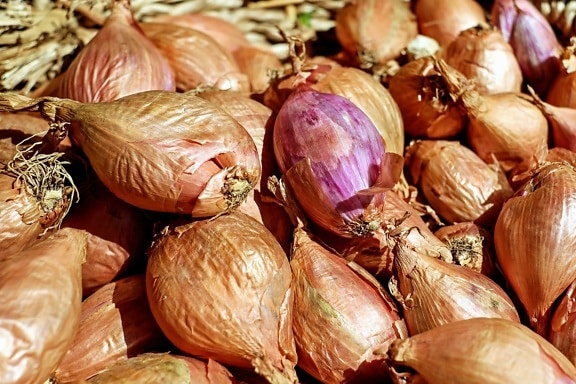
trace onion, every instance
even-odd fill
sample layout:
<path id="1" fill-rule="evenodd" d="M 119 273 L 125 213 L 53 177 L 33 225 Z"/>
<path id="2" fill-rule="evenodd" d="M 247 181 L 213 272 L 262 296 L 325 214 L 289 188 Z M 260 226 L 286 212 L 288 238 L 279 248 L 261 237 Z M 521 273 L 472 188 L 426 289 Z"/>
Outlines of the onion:
<path id="1" fill-rule="evenodd" d="M 442 46 L 446 46 L 456 39 L 461 32 L 470 28 L 476 27 L 477 25 L 486 23 L 486 18 L 485 13 L 481 6 L 475 0 L 416 0 L 414 6 L 414 11 L 417 19 L 420 32 L 435 39 Z"/>
<path id="2" fill-rule="evenodd" d="M 62 223 L 62 227 L 71 227 L 85 230 L 88 234 L 87 239 L 86 260 L 82 267 L 82 279 L 83 297 L 87 296 L 98 288 L 124 275 L 129 267 L 133 266 L 144 253 L 152 237 L 152 222 L 143 211 L 117 198 L 96 179 L 82 194 L 82 198 L 71 210 Z"/>
<path id="3" fill-rule="evenodd" d="M 395 339 L 407 336 L 405 326 L 391 297 L 375 282 L 367 279 L 368 273 L 364 271 L 364 275 L 351 268 L 346 261 L 321 246 L 304 229 L 296 230 L 290 264 L 294 275 L 294 308 L 293 327 L 298 356 L 298 366 L 323 383 L 364 382 L 387 381 L 389 371 L 379 355 L 373 352 L 380 348 L 385 348 Z"/>
<path id="4" fill-rule="evenodd" d="M 535 158 L 539 162 L 545 158 L 548 148 L 548 124 L 545 117 L 537 107 L 530 102 L 528 97 L 521 93 L 503 93 L 487 95 L 482 95 L 468 85 L 468 80 L 461 74 L 449 66 L 442 60 L 437 60 L 436 65 L 437 70 L 441 72 L 445 79 L 451 94 L 456 98 L 458 103 L 466 112 L 469 118 L 469 122 L 466 133 L 469 145 L 484 162 L 492 163 L 495 157 L 504 171 L 508 172 L 513 168 L 526 170 Z"/>
<path id="5" fill-rule="evenodd" d="M 533 99 L 533 103 L 537 106 L 548 120 L 552 136 L 552 145 L 555 147 L 565 148 L 576 152 L 576 108 L 568 107 L 558 107 L 549 103 L 545 102 L 530 88 Z"/>
<path id="6" fill-rule="evenodd" d="M 49 128 L 49 124 L 45 120 L 38 116 L 22 114 L 6 113 L 0 113 L 0 164 L 7 164 L 17 154 L 17 145 L 26 140 L 26 143 L 31 144 L 42 140 L 43 133 L 47 132 Z"/>
<path id="7" fill-rule="evenodd" d="M 470 149 L 457 141 L 435 140 L 421 140 L 411 143 L 406 152 L 406 164 L 409 170 L 412 182 L 419 187 L 429 204 L 443 219 L 452 224 L 467 221 L 472 221 L 490 228 L 495 223 L 504 201 L 514 193 L 504 174 L 497 164 L 488 165 Z"/>
<path id="8" fill-rule="evenodd" d="M 85 380 L 104 370 L 107 366 L 148 351 L 166 348 L 168 343 L 153 317 L 148 304 L 146 289 L 145 277 L 142 273 L 123 278 L 103 286 L 83 301 L 79 326 L 72 344 L 54 372 L 53 377 L 59 384 L 76 382 L 81 380 Z"/>
<path id="9" fill-rule="evenodd" d="M 275 236 L 282 246 L 288 251 L 292 240 L 293 226 L 284 209 L 276 203 L 268 201 L 266 197 L 270 195 L 267 189 L 267 181 L 269 177 L 279 172 L 273 152 L 272 133 L 274 118 L 272 110 L 261 103 L 239 92 L 225 91 L 206 91 L 197 94 L 202 98 L 219 106 L 236 119 L 248 132 L 254 141 L 261 160 L 262 167 L 260 180 L 249 194 L 245 202 L 240 205 L 238 209 L 264 224 Z"/>
<path id="10" fill-rule="evenodd" d="M 481 273 L 491 278 L 497 282 L 496 278 L 500 277 L 497 270 L 493 236 L 492 232 L 472 222 L 460 222 L 455 224 L 443 226 L 436 230 L 434 234 L 438 239 L 445 243 L 453 256 L 456 264 L 464 266 Z"/>
<path id="11" fill-rule="evenodd" d="M 545 95 L 548 89 L 558 74 L 560 67 L 559 59 L 562 49 L 551 26 L 545 18 L 529 0 L 494 0 L 491 11 L 491 19 L 495 26 L 500 29 L 505 39 L 509 42 L 513 49 L 523 74 L 524 80 L 535 89 L 538 94 Z"/>
<path id="12" fill-rule="evenodd" d="M 385 151 L 383 140 L 372 122 L 364 112 L 346 98 L 334 94 L 320 93 L 303 84 L 286 101 L 276 116 L 273 136 L 274 152 L 283 177 L 293 192 L 296 199 L 310 219 L 319 226 L 336 234 L 349 237 L 368 235 L 380 226 L 385 191 L 392 188 L 399 178 L 402 168 L 403 158 L 399 155 Z"/>
<path id="13" fill-rule="evenodd" d="M 224 366 L 212 360 L 206 362 L 190 357 L 165 353 L 145 353 L 111 365 L 104 371 L 83 382 L 87 384 L 136 384 L 145 383 L 196 384 L 229 384 L 234 383 L 230 373 Z"/>
<path id="14" fill-rule="evenodd" d="M 576 152 L 571 151 L 567 149 L 558 147 L 554 147 L 549 150 L 545 161 L 552 162 L 566 162 L 570 164 L 576 168 Z"/>
<path id="15" fill-rule="evenodd" d="M 226 365 L 253 368 L 272 383 L 295 383 L 297 379 L 294 369 L 297 359 L 292 330 L 292 312 L 293 308 L 292 275 L 286 255 L 272 234 L 261 224 L 249 216 L 236 211 L 229 214 L 206 220 L 187 222 L 183 224 L 173 223 L 164 229 L 150 250 L 147 271 L 147 291 L 152 313 L 166 336 L 179 350 L 195 356 L 213 359 Z"/>
<path id="16" fill-rule="evenodd" d="M 61 229 L 50 236 L 21 251 L 4 258 L 0 263 L 0 351 L 0 383 L 43 383 L 48 379 L 71 344 L 79 323 L 81 307 L 81 267 L 85 253 L 86 241 L 85 231 L 71 229 Z"/>
<path id="17" fill-rule="evenodd" d="M 576 190 L 576 171 L 572 166 L 562 163 L 545 163 L 531 172 L 532 176 L 504 205 L 495 226 L 494 235 L 496 254 L 504 275 L 525 308 L 531 325 L 540 334 L 545 334 L 552 305 L 561 294 L 576 278 L 576 263 L 574 259 L 574 244 L 576 244 L 576 233 L 573 229 L 572 217 L 576 214 L 576 201 L 574 197 Z"/>
<path id="18" fill-rule="evenodd" d="M 463 131 L 466 125 L 466 114 L 462 112 L 452 98 L 443 75 L 436 70 L 433 57 L 423 57 L 403 65 L 395 75 L 390 78 L 388 89 L 400 109 L 406 133 L 415 138 L 426 138 L 437 139 L 454 137 Z"/>
<path id="19" fill-rule="evenodd" d="M 175 91 L 175 85 L 174 76 L 167 61 L 160 52 L 143 33 L 131 13 L 129 0 L 114 0 L 111 14 L 102 27 L 97 33 L 75 58 L 62 78 L 56 95 L 62 98 L 68 98 L 83 102 L 95 102 L 112 101 L 131 94 L 151 90 L 158 90 Z"/>
<path id="20" fill-rule="evenodd" d="M 242 47 L 250 45 L 250 43 L 240 28 L 236 25 L 220 17 L 214 16 L 204 13 L 185 13 L 183 14 L 164 14 L 156 16 L 149 21 L 155 22 L 159 22 L 178 25 L 185 27 L 194 29 L 212 37 L 215 40 L 224 48 L 231 53 Z"/>
<path id="21" fill-rule="evenodd" d="M 575 62 L 576 58 L 575 53 L 576 47 L 576 43 L 574 40 L 568 47 L 564 49 L 562 56 L 562 62 L 560 71 L 552 83 L 545 97 L 546 102 L 558 107 L 565 107 L 574 108 L 576 105 L 576 71 Z"/>
<path id="22" fill-rule="evenodd" d="M 394 255 L 393 248 L 395 242 L 390 238 L 388 228 L 384 226 L 374 231 L 371 237 L 346 238 L 315 230 L 315 234 L 325 243 L 342 257 L 361 266 L 382 281 L 387 281 L 392 274 Z M 435 236 L 414 207 L 403 199 L 395 191 L 387 191 L 383 212 L 385 223 L 397 223 L 397 228 L 404 229 L 417 228 L 417 230 L 409 231 L 405 240 L 419 249 L 421 253 L 431 257 L 439 258 L 448 262 L 452 262 L 452 256 L 449 249 Z"/>
<path id="23" fill-rule="evenodd" d="M 272 50 L 263 47 L 253 46 L 243 46 L 238 48 L 232 53 L 240 71 L 246 75 L 250 84 L 250 91 L 256 94 L 260 94 L 266 91 L 270 84 L 273 74 L 282 71 L 282 64 L 280 60 Z"/>
<path id="24" fill-rule="evenodd" d="M 411 336 L 454 321 L 478 317 L 507 319 L 511 321 L 520 322 L 519 316 L 512 301 L 503 289 L 496 283 L 486 276 L 469 268 L 448 263 L 444 261 L 421 254 L 415 247 L 401 239 L 396 243 L 394 260 L 395 278 L 389 285 L 391 290 L 403 307 L 403 316 Z"/>
<path id="25" fill-rule="evenodd" d="M 563 294 L 554 309 L 551 317 L 549 333 L 547 335 L 547 340 L 566 356 L 572 363 L 576 365 L 576 311 L 574 305 L 576 284 L 574 281 Z"/>
<path id="26" fill-rule="evenodd" d="M 446 63 L 470 79 L 474 80 L 477 90 L 482 93 L 520 92 L 523 81 L 522 72 L 511 46 L 504 38 L 499 30 L 491 28 L 484 24 L 464 30 L 442 51 L 442 57 Z"/>
<path id="27" fill-rule="evenodd" d="M 381 1 L 377 0 L 359 0 L 347 4 L 336 13 L 335 20 L 336 24 L 335 29 L 336 36 L 345 51 L 356 59 L 360 67 L 370 68 L 376 65 L 383 65 L 399 56 L 411 40 L 416 37 L 417 33 L 416 17 L 411 11 L 408 3 L 402 0 Z"/>
<path id="28" fill-rule="evenodd" d="M 146 210 L 185 213 L 200 217 L 210 216 L 234 209 L 242 203 L 260 176 L 260 164 L 254 142 L 245 129 L 228 114 L 211 103 L 192 95 L 163 91 L 147 91 L 107 103 L 81 103 L 63 99 L 45 98 L 33 99 L 10 93 L 0 94 L 0 110 L 40 109 L 48 120 L 70 123 L 70 134 L 74 142 L 79 144 L 97 175 L 107 188 L 118 197 L 128 203 Z"/>
<path id="29" fill-rule="evenodd" d="M 548 342 L 525 326 L 516 322 L 495 318 L 473 318 L 446 324 L 406 339 L 395 341 L 388 351 L 388 357 L 397 379 L 410 380 L 412 375 L 408 369 L 416 371 L 427 384 L 443 384 L 449 382 L 455 384 L 498 384 L 505 383 L 514 384 L 537 383 L 572 383 L 576 381 L 576 368 L 555 348 Z"/>
<path id="30" fill-rule="evenodd" d="M 249 91 L 249 84 L 248 77 L 241 72 L 231 53 L 226 51 L 215 39 L 202 32 L 176 24 L 146 22 L 139 24 L 148 38 L 153 42 L 167 59 L 175 75 L 177 89 L 181 91 L 189 91 L 200 86 L 226 90 Z"/>

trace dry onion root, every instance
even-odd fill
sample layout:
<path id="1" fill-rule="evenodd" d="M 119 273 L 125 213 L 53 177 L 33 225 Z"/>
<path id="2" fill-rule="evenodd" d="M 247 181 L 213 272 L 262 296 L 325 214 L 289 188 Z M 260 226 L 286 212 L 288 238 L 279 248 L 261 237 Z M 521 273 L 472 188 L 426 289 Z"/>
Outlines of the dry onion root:
<path id="1" fill-rule="evenodd" d="M 292 275 L 287 256 L 273 235 L 259 222 L 245 214 L 236 211 L 210 219 L 171 223 L 164 229 L 150 249 L 147 270 L 147 291 L 152 313 L 166 336 L 178 349 L 189 354 L 205 358 L 210 358 L 227 365 L 253 369 L 273 384 L 297 383 L 295 368 L 297 358 L 292 329 L 293 298 Z"/>
<path id="2" fill-rule="evenodd" d="M 63 228 L 23 250 L 3 259 L 0 263 L 0 348 L 0 383 L 43 383 L 48 379 L 72 343 L 80 319 L 82 294 L 81 283 L 81 266 L 85 258 L 86 236 L 84 231 L 67 228 Z"/>
<path id="3" fill-rule="evenodd" d="M 244 201 L 260 176 L 260 162 L 254 142 L 248 133 L 235 119 L 218 107 L 194 95 L 164 91 L 149 91 L 127 96 L 111 102 L 93 103 L 81 103 L 71 100 L 46 97 L 34 99 L 12 93 L 0 94 L 0 111 L 39 110 L 46 119 L 69 125 L 69 133 L 73 141 L 80 146 L 98 177 L 112 193 L 129 204 L 148 210 L 189 214 L 198 217 L 212 216 L 233 210 Z"/>
<path id="4" fill-rule="evenodd" d="M 565 356 L 560 353 L 554 346 L 522 324 L 498 318 L 473 318 L 443 325 L 406 339 L 395 341 L 387 353 L 388 358 L 398 382 L 409 382 L 415 373 L 428 384 L 500 384 L 505 383 L 514 384 L 537 383 L 576 383 L 576 369 Z"/>

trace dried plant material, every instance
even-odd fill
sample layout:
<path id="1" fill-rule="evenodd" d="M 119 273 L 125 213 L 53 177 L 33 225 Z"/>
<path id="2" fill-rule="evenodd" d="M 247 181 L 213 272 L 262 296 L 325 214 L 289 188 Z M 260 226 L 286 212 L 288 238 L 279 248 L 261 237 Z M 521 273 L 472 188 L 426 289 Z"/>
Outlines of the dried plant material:
<path id="1" fill-rule="evenodd" d="M 564 355 L 548 342 L 525 326 L 519 323 L 497 318 L 474 318 L 446 324 L 406 339 L 395 341 L 387 353 L 388 358 L 397 381 L 401 383 L 410 382 L 414 371 L 428 384 L 498 384 L 505 383 L 514 384 L 537 383 L 572 383 L 576 381 L 576 369 Z"/>
<path id="2" fill-rule="evenodd" d="M 81 305 L 81 266 L 85 258 L 86 235 L 83 231 L 66 228 L 58 231 L 22 251 L 11 254 L 0 262 L 0 346 L 0 382 L 41 383 L 48 379 L 72 343 L 80 319 Z"/>

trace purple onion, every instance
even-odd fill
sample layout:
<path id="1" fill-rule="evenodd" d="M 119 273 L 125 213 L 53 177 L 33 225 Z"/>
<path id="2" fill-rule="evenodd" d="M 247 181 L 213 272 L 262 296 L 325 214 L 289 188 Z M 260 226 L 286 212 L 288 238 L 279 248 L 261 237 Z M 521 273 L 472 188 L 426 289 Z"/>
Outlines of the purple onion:
<path id="1" fill-rule="evenodd" d="M 290 187 L 303 210 L 313 222 L 325 229 L 343 236 L 365 236 L 380 226 L 382 209 L 385 198 L 384 192 L 395 184 L 401 172 L 403 161 L 402 156 L 386 152 L 384 140 L 371 120 L 363 111 L 348 99 L 338 95 L 318 92 L 304 85 L 297 88 L 285 102 L 279 111 L 275 122 L 273 139 L 276 158 L 284 179 Z"/>
<path id="2" fill-rule="evenodd" d="M 525 81 L 534 88 L 539 95 L 544 96 L 546 92 L 558 74 L 561 67 L 559 58 L 562 51 L 562 47 L 557 38 L 553 29 L 542 13 L 528 0 L 496 0 L 491 10 L 492 21 L 512 47 L 523 74 Z"/>

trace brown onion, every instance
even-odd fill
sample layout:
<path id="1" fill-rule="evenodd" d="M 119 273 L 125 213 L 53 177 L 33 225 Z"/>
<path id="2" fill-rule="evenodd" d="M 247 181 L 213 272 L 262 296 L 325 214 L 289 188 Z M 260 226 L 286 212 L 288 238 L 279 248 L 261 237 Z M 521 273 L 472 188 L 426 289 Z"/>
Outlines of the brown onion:
<path id="1" fill-rule="evenodd" d="M 294 275 L 294 308 L 293 327 L 298 356 L 298 366 L 323 383 L 366 382 L 385 381 L 388 377 L 388 370 L 381 357 L 373 352 L 380 348 L 386 348 L 395 339 L 407 336 L 404 323 L 400 319 L 397 308 L 391 297 L 378 284 L 366 278 L 369 274 L 365 271 L 363 275 L 350 267 L 349 263 L 322 246 L 313 239 L 307 231 L 300 229 L 296 231 L 290 264 Z"/>
<path id="2" fill-rule="evenodd" d="M 265 92 L 269 86 L 274 73 L 282 71 L 282 64 L 280 60 L 272 50 L 262 47 L 249 45 L 239 47 L 233 52 L 233 56 L 238 66 L 240 71 L 246 75 L 250 84 L 250 92 L 258 94 Z"/>
<path id="3" fill-rule="evenodd" d="M 260 163 L 254 141 L 238 122 L 220 108 L 194 95 L 163 91 L 149 91 L 132 95 L 107 103 L 81 103 L 66 99 L 44 98 L 34 99 L 11 93 L 0 94 L 0 110 L 16 111 L 29 109 L 40 110 L 47 119 L 70 124 L 70 137 L 80 146 L 95 172 L 108 189 L 122 200 L 143 209 L 169 212 L 186 213 L 201 217 L 215 215 L 235 208 L 242 203 L 260 176 Z"/>
<path id="4" fill-rule="evenodd" d="M 0 263 L 0 351 L 0 383 L 42 383 L 46 381 L 63 357 L 72 342 L 79 323 L 81 307 L 81 266 L 85 255 L 86 235 L 84 231 L 72 229 L 61 229 L 50 236 L 21 251 L 4 258 Z"/>
<path id="5" fill-rule="evenodd" d="M 504 202 L 513 192 L 504 174 L 497 164 L 488 165 L 470 149 L 457 141 L 435 140 L 420 140 L 411 143 L 406 150 L 406 163 L 412 183 L 419 187 L 429 204 L 443 219 L 452 224 L 457 222 L 472 221 L 490 228 L 496 220 Z"/>
<path id="6" fill-rule="evenodd" d="M 491 163 L 496 158 L 505 172 L 510 171 L 513 167 L 527 169 L 534 159 L 540 161 L 545 158 L 548 148 L 548 124 L 544 115 L 524 94 L 513 92 L 483 95 L 470 86 L 470 81 L 442 60 L 436 60 L 436 68 L 443 74 L 451 94 L 467 114 L 469 121 L 466 133 L 469 145 L 479 157 L 487 163 Z"/>
<path id="7" fill-rule="evenodd" d="M 175 79 L 167 60 L 163 57 L 161 53 L 145 35 L 139 27 L 131 12 L 129 0 L 114 0 L 111 14 L 98 32 L 74 59 L 62 78 L 56 96 L 63 98 L 68 98 L 83 102 L 99 102 L 115 100 L 125 96 L 144 91 L 153 90 L 175 91 Z"/>
<path id="8" fill-rule="evenodd" d="M 572 71 L 567 71 L 566 69 L 558 75 L 552 83 L 545 97 L 546 102 L 558 107 L 576 108 L 576 72 Z"/>
<path id="9" fill-rule="evenodd" d="M 88 384 L 130 384 L 153 383 L 188 384 L 231 384 L 235 382 L 226 368 L 217 362 L 210 360 L 206 362 L 195 358 L 167 353 L 145 353 L 111 365 L 104 371 L 81 383 Z"/>
<path id="10" fill-rule="evenodd" d="M 396 242 L 394 261 L 395 277 L 388 286 L 403 307 L 403 316 L 411 336 L 454 321 L 480 317 L 499 318 L 520 322 L 519 315 L 512 301 L 503 289 L 496 283 L 486 276 L 469 268 L 448 263 L 444 261 L 421 254 L 417 248 L 401 239 Z"/>
<path id="11" fill-rule="evenodd" d="M 521 69 L 510 45 L 504 38 L 500 31 L 485 24 L 482 24 L 462 31 L 442 52 L 442 57 L 446 63 L 470 79 L 474 80 L 477 90 L 482 93 L 520 92 L 523 80 Z"/>
<path id="12" fill-rule="evenodd" d="M 250 88 L 248 77 L 241 72 L 231 53 L 227 51 L 212 37 L 202 32 L 176 24 L 153 22 L 144 22 L 139 24 L 146 35 L 158 48 L 167 59 L 175 75 L 176 87 L 179 91 L 189 91 L 200 86 L 226 90 L 244 91 L 248 92 Z"/>
<path id="13" fill-rule="evenodd" d="M 395 75 L 390 78 L 388 89 L 400 109 L 406 133 L 413 137 L 437 139 L 454 137 L 464 130 L 467 121 L 466 116 L 456 104 L 450 93 L 443 75 L 435 67 L 434 57 L 423 57 L 403 65 Z"/>
<path id="14" fill-rule="evenodd" d="M 446 46 L 456 39 L 461 32 L 468 29 L 487 22 L 484 10 L 477 1 L 471 0 L 416 0 L 413 6 L 418 23 L 420 33 L 432 37 L 442 46 Z"/>
<path id="15" fill-rule="evenodd" d="M 315 229 L 314 233 L 325 243 L 342 257 L 359 265 L 381 280 L 384 281 L 391 277 L 392 273 L 394 255 L 393 251 L 394 243 L 385 226 L 373 232 L 372 236 L 349 239 L 322 232 Z M 425 255 L 442 259 L 448 262 L 452 262 L 452 256 L 449 249 L 434 235 L 417 210 L 393 191 L 387 191 L 383 212 L 384 216 L 384 222 L 388 223 L 397 222 L 399 227 L 404 229 L 415 228 L 418 229 L 408 232 L 406 241 L 418 248 Z"/>
<path id="16" fill-rule="evenodd" d="M 63 220 L 62 227 L 71 227 L 85 230 L 88 234 L 87 241 L 86 260 L 82 267 L 82 285 L 84 298 L 98 288 L 120 277 L 143 256 L 152 236 L 152 222 L 142 210 L 126 203 L 115 196 L 97 180 L 89 181 L 90 187 L 82 191 L 80 201 L 74 205 L 70 212 Z"/>
<path id="17" fill-rule="evenodd" d="M 446 324 L 406 339 L 395 341 L 387 354 L 397 380 L 410 380 L 414 370 L 428 384 L 500 384 L 505 383 L 514 384 L 537 383 L 576 383 L 576 368 L 554 346 L 522 324 L 500 318 L 473 318 Z"/>
<path id="18" fill-rule="evenodd" d="M 17 145 L 26 139 L 26 143 L 30 143 L 41 141 L 43 134 L 48 131 L 49 125 L 45 120 L 38 116 L 23 114 L 5 113 L 0 113 L 0 164 L 7 164 L 13 158 L 17 151 Z"/>
<path id="19" fill-rule="evenodd" d="M 147 271 L 147 290 L 152 313 L 166 336 L 180 350 L 199 357 L 210 358 L 227 365 L 252 368 L 270 381 L 276 383 L 295 383 L 297 379 L 294 369 L 297 360 L 292 329 L 292 312 L 293 308 L 292 275 L 287 257 L 274 236 L 261 224 L 249 216 L 236 211 L 211 219 L 184 223 L 180 225 L 173 223 L 164 229 L 150 250 Z"/>
<path id="20" fill-rule="evenodd" d="M 565 163 L 545 163 L 531 172 L 532 176 L 528 180 L 504 205 L 496 223 L 494 234 L 496 254 L 504 275 L 525 308 L 532 327 L 540 334 L 545 334 L 552 305 L 566 288 L 576 279 L 576 262 L 574 258 L 576 239 L 576 233 L 573 229 L 573 218 L 576 213 L 576 201 L 574 197 L 576 190 L 576 169 Z"/>
<path id="21" fill-rule="evenodd" d="M 272 110 L 261 103 L 239 92 L 227 91 L 206 91 L 197 94 L 202 98 L 219 106 L 236 119 L 248 132 L 254 141 L 261 161 L 261 177 L 254 189 L 250 191 L 245 202 L 238 207 L 239 210 L 253 217 L 265 225 L 276 237 L 287 252 L 292 239 L 293 226 L 283 207 L 274 202 L 267 201 L 267 195 L 271 196 L 267 188 L 267 181 L 269 177 L 279 172 L 273 152 L 272 139 L 272 132 L 274 121 L 274 116 Z"/>
<path id="22" fill-rule="evenodd" d="M 566 162 L 570 164 L 576 168 L 576 152 L 574 152 L 565 148 L 555 147 L 549 150 L 545 161 L 552 162 Z"/>
<path id="23" fill-rule="evenodd" d="M 497 274 L 496 257 L 492 232 L 472 222 L 462 222 L 454 224 L 442 226 L 433 233 L 438 239 L 445 243 L 453 256 L 455 263 L 472 269 L 494 279 L 499 276 Z"/>
<path id="24" fill-rule="evenodd" d="M 210 15 L 206 13 L 186 13 L 182 14 L 163 14 L 156 16 L 149 21 L 166 23 L 180 25 L 184 27 L 191 28 L 200 31 L 216 40 L 223 48 L 232 53 L 242 47 L 250 45 L 250 43 L 240 28 L 236 25 L 220 17 Z"/>
<path id="25" fill-rule="evenodd" d="M 72 344 L 54 372 L 53 377 L 57 383 L 69 383 L 85 380 L 102 371 L 108 366 L 145 352 L 168 347 L 168 343 L 151 313 L 147 298 L 145 278 L 144 274 L 138 274 L 129 276 L 103 286 L 83 301 L 79 327 Z"/>
<path id="26" fill-rule="evenodd" d="M 417 34 L 417 27 L 416 18 L 410 9 L 409 4 L 402 0 L 381 1 L 377 0 L 359 0 L 347 4 L 336 13 L 336 22 L 335 31 L 337 39 L 348 54 L 355 58 L 361 67 L 369 68 L 375 65 L 383 65 L 399 56 L 409 43 Z"/>
<path id="27" fill-rule="evenodd" d="M 551 318 L 549 332 L 547 335 L 547 340 L 566 356 L 572 363 L 576 365 L 576 321 L 575 294 L 576 284 L 574 281 L 562 295 L 558 303 L 555 307 Z"/>

